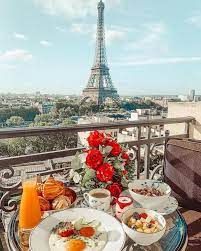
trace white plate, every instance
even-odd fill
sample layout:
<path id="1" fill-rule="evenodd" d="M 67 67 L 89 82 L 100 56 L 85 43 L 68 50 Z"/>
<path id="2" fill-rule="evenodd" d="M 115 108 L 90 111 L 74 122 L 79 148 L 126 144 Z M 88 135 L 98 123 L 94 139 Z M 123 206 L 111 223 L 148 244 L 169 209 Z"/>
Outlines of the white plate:
<path id="1" fill-rule="evenodd" d="M 77 219 L 83 216 L 87 221 L 96 220 L 100 221 L 103 226 L 107 232 L 108 236 L 108 241 L 106 245 L 102 251 L 112 251 L 110 250 L 120 251 L 123 249 L 125 242 L 126 237 L 123 229 L 120 223 L 113 217 L 104 212 L 93 209 L 85 208 L 73 208 L 69 209 L 55 213 L 42 220 L 39 224 L 31 233 L 29 243 L 31 251 L 40 251 L 38 250 L 46 251 L 50 251 L 49 244 L 49 239 L 51 230 L 61 221 L 72 221 Z"/>
<path id="2" fill-rule="evenodd" d="M 167 199 L 168 200 L 159 205 L 155 208 L 148 208 L 159 213 L 162 215 L 168 215 L 176 211 L 178 207 L 178 201 L 173 197 L 171 196 Z M 121 193 L 122 196 L 129 196 L 130 198 L 130 194 L 128 190 L 125 191 Z M 143 207 L 138 203 L 134 201 L 134 207 L 139 208 Z"/>

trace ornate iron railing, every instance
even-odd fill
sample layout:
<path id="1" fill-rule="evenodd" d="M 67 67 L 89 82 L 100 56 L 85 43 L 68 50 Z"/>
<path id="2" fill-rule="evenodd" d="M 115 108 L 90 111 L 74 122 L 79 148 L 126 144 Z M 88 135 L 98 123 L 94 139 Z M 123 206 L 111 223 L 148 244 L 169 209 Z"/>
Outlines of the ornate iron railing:
<path id="1" fill-rule="evenodd" d="M 21 137 L 25 137 L 51 135 L 62 133 L 71 135 L 75 133 L 92 131 L 97 130 L 101 130 L 118 129 L 121 134 L 125 129 L 129 129 L 131 133 L 135 135 L 134 140 L 121 142 L 129 147 L 133 153 L 133 165 L 135 166 L 136 178 L 154 178 L 160 172 L 163 165 L 163 161 L 164 143 L 167 137 L 189 137 L 190 127 L 194 122 L 194 117 L 185 117 L 183 118 L 176 118 L 164 119 L 148 120 L 129 122 L 108 123 L 100 124 L 75 125 L 66 127 L 31 128 L 9 129 L 4 129 L 0 130 L 0 140 L 5 139 Z M 30 154 L 21 156 L 7 157 L 0 158 L 0 193 L 1 197 L 0 202 L 0 209 L 6 212 L 10 212 L 17 209 L 17 202 L 12 199 L 12 195 L 17 192 L 21 192 L 21 180 L 13 181 L 15 174 L 15 169 L 17 165 L 21 165 L 27 163 L 32 163 L 49 160 L 48 168 L 44 171 L 39 171 L 41 175 L 53 174 L 59 172 L 69 170 L 70 164 L 66 160 L 59 164 L 51 161 L 55 159 L 73 156 L 77 152 L 84 149 L 79 147 L 80 148 L 69 149 L 47 152 Z M 185 130 L 181 134 L 173 135 L 168 130 L 164 131 L 164 126 L 171 124 L 185 124 Z M 158 136 L 152 133 L 152 129 L 157 126 L 159 127 Z M 37 169 L 33 172 L 37 173 Z"/>

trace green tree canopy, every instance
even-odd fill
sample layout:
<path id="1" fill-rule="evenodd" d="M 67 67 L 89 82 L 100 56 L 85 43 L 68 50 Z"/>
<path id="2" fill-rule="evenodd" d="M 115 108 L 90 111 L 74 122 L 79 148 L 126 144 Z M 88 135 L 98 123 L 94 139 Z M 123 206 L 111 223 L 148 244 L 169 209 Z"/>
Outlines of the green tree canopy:
<path id="1" fill-rule="evenodd" d="M 72 119 L 64 119 L 60 125 L 61 126 L 66 126 L 76 124 L 75 121 L 70 120 Z"/>
<path id="2" fill-rule="evenodd" d="M 0 121 L 1 123 L 6 122 L 6 120 L 13 116 L 18 116 L 23 118 L 25 122 L 26 121 L 33 121 L 36 115 L 40 113 L 39 112 L 37 108 L 31 107 L 22 107 L 22 106 L 18 108 L 1 108 L 0 111 Z"/>
<path id="3" fill-rule="evenodd" d="M 12 126 L 20 126 L 24 124 L 24 119 L 22 117 L 18 116 L 13 116 L 6 120 L 7 125 L 11 127 Z"/>

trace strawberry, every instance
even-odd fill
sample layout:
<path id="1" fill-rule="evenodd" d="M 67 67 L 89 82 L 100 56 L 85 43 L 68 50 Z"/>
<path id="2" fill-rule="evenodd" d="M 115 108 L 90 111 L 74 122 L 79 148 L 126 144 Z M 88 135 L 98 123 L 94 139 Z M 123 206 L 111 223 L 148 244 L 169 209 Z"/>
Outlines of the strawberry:
<path id="1" fill-rule="evenodd" d="M 138 216 L 140 216 L 140 218 L 143 218 L 145 219 L 149 216 L 145 213 L 142 213 Z"/>

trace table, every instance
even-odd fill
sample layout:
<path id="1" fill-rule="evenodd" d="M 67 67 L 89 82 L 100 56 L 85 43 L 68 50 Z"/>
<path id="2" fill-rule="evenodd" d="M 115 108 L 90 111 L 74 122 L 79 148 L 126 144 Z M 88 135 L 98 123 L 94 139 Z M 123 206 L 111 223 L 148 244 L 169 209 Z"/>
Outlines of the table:
<path id="1" fill-rule="evenodd" d="M 127 238 L 127 240 L 124 248 L 122 251 L 184 251 L 187 243 L 187 227 L 185 222 L 183 218 L 179 212 L 177 211 L 176 211 L 170 215 L 166 216 L 165 216 L 167 223 L 167 227 L 166 232 L 162 239 L 156 243 L 146 247 L 140 246 L 135 244 L 131 239 Z M 11 218 L 8 228 L 7 234 L 9 249 L 11 251 L 28 251 L 28 248 L 24 247 L 21 246 L 18 233 L 18 211 L 16 211 Z M 83 204 L 81 198 L 76 206 L 77 207 L 83 207 Z"/>

